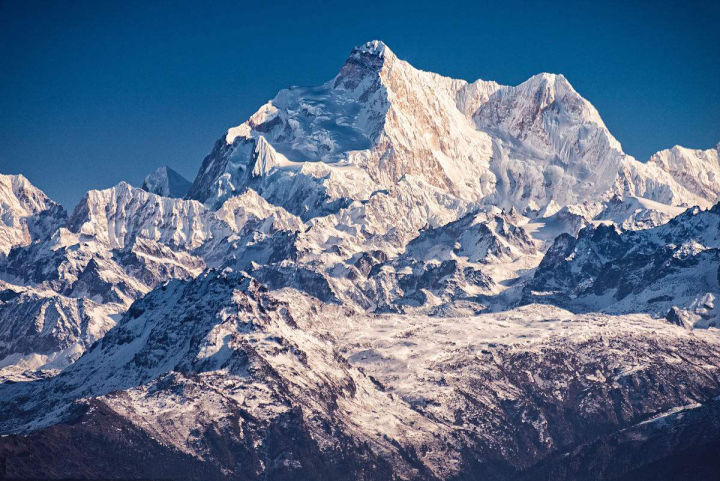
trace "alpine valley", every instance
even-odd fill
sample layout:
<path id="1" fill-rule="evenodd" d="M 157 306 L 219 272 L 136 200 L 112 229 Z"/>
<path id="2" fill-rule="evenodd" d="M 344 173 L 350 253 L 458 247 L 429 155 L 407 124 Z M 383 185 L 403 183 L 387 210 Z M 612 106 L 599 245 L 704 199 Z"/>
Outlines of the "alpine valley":
<path id="1" fill-rule="evenodd" d="M 706 150 L 673 147 L 641 162 L 625 154 L 596 111 L 562 75 L 541 73 L 514 87 L 482 80 L 470 83 L 415 69 L 378 40 L 353 49 L 337 76 L 320 86 L 287 88 L 217 140 L 192 183 L 166 166 L 150 174 L 139 188 L 123 182 L 109 189 L 89 191 L 70 214 L 21 175 L 0 175 L 0 472 L 13 479 L 337 480 L 717 480 L 720 464 L 720 145 Z"/>

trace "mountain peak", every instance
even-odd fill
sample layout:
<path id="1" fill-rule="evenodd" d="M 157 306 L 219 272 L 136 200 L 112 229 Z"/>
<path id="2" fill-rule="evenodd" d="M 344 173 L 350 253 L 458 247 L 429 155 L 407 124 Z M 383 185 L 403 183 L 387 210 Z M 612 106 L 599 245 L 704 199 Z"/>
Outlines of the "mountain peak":
<path id="1" fill-rule="evenodd" d="M 560 95 L 570 93 L 572 97 L 580 97 L 564 75 L 553 73 L 543 72 L 532 76 L 517 86 L 517 88 L 528 92 L 531 91 L 538 91 L 542 90 L 550 93 L 554 97 L 556 93 Z"/>
<path id="2" fill-rule="evenodd" d="M 383 42 L 379 40 L 371 40 L 362 45 L 356 47 L 352 50 L 351 54 L 363 54 L 375 56 L 380 57 L 380 58 L 394 54 L 387 45 Z"/>
<path id="3" fill-rule="evenodd" d="M 339 77 L 344 78 L 349 77 L 351 78 L 366 72 L 378 73 L 388 61 L 392 61 L 398 58 L 383 41 L 376 40 L 354 47 L 340 72 Z"/>
<path id="4" fill-rule="evenodd" d="M 528 106 L 534 112 L 541 112 L 555 102 L 562 106 L 563 115 L 572 117 L 571 123 L 593 123 L 606 130 L 604 123 L 594 106 L 577 92 L 564 75 L 544 72 L 534 75 L 511 90 L 525 102 L 529 102 Z M 613 138 L 611 142 L 616 150 L 621 150 L 619 143 Z"/>
<path id="5" fill-rule="evenodd" d="M 155 194 L 167 197 L 174 197 L 181 198 L 185 196 L 189 190 L 191 183 L 181 175 L 166 165 L 157 169 L 152 173 L 145 177 L 142 187 L 142 189 Z"/>
<path id="6" fill-rule="evenodd" d="M 567 81 L 563 74 L 559 74 L 550 72 L 542 72 L 531 76 L 528 80 L 528 82 L 536 82 L 551 83 L 553 84 L 560 81 L 568 82 Z"/>
<path id="7" fill-rule="evenodd" d="M 0 174 L 0 257 L 8 252 L 14 247 L 28 244 L 47 235 L 55 223 L 64 219 L 66 214 L 63 208 L 52 200 L 41 190 L 35 186 L 22 174 L 8 175 Z"/>

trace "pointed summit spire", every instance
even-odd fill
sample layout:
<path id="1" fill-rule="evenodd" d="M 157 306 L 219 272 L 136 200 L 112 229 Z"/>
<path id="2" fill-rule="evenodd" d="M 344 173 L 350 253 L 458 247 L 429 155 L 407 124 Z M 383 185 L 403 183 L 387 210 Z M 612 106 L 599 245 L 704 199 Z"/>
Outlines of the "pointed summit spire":
<path id="1" fill-rule="evenodd" d="M 145 177 L 143 184 L 141 188 L 146 191 L 162 196 L 180 198 L 184 197 L 192 184 L 180 174 L 166 166 L 159 168 L 152 173 Z"/>
<path id="2" fill-rule="evenodd" d="M 354 54 L 362 54 L 374 56 L 381 58 L 388 56 L 394 56 L 394 54 L 387 45 L 383 42 L 379 40 L 373 40 L 367 42 L 363 45 L 357 46 L 352 50 L 351 56 Z"/>
<path id="3" fill-rule="evenodd" d="M 354 89 L 360 83 L 362 79 L 369 75 L 373 77 L 377 76 L 388 62 L 392 62 L 397 58 L 387 45 L 381 41 L 374 40 L 353 48 L 350 54 L 335 80 L 335 86 L 343 85 L 345 88 Z"/>
<path id="4" fill-rule="evenodd" d="M 379 70 L 388 61 L 396 59 L 395 55 L 389 47 L 383 42 L 378 40 L 374 40 L 353 48 L 346 62 L 346 65 L 355 65 L 375 70 Z"/>

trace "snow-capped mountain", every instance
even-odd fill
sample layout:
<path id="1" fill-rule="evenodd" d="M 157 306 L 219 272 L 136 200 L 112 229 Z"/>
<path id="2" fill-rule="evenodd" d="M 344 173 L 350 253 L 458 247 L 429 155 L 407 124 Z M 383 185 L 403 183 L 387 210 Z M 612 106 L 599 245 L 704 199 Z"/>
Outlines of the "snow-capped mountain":
<path id="1" fill-rule="evenodd" d="M 114 316 L 125 311 L 133 301 L 170 279 L 196 277 L 208 266 L 237 265 L 238 257 L 245 267 L 252 262 L 267 262 L 268 258 L 281 252 L 286 247 L 268 248 L 285 239 L 281 233 L 300 230 L 301 221 L 279 208 L 275 208 L 252 192 L 231 198 L 218 211 L 211 211 L 198 202 L 158 196 L 123 182 L 113 188 L 88 192 L 68 219 L 62 217 L 54 232 L 33 243 L 13 248 L 0 267 L 0 275 L 9 282 L 3 283 L 6 321 L 0 334 L 4 347 L 0 355 L 6 358 L 0 365 L 0 373 L 16 376 L 16 363 L 24 370 L 65 366 L 115 324 Z M 32 340 L 16 337 L 19 330 L 37 338 Z M 52 311 L 45 305 L 52 301 Z"/>
<path id="2" fill-rule="evenodd" d="M 645 164 L 625 154 L 592 105 L 561 75 L 541 73 L 514 87 L 481 80 L 470 83 L 415 69 L 378 40 L 354 48 L 336 76 L 321 86 L 287 88 L 216 142 L 191 183 L 166 166 L 149 175 L 139 189 L 126 183 L 88 192 L 70 215 L 21 176 L 0 176 L 0 435 L 0 454 L 9 477 L 103 477 L 198 479 L 575 479 L 594 466 L 597 480 L 656 473 L 691 449 L 704 455 L 720 444 L 720 425 L 713 423 L 720 387 L 717 295 L 720 291 L 720 166 L 717 149 L 693 150 L 678 147 L 657 153 Z M 68 439 L 87 449 L 64 450 Z"/>
<path id="3" fill-rule="evenodd" d="M 142 189 L 155 194 L 167 197 L 182 198 L 186 196 L 191 186 L 191 182 L 169 167 L 165 166 L 159 168 L 152 173 L 145 177 L 142 187 Z"/>
<path id="4" fill-rule="evenodd" d="M 720 312 L 716 308 L 717 297 L 720 293 L 720 202 L 711 209 L 703 211 L 696 207 L 688 210 L 663 225 L 645 230 L 619 232 L 613 224 L 584 228 L 576 237 L 566 234 L 557 237 L 535 272 L 532 281 L 526 286 L 525 302 L 547 302 L 581 312 L 603 312 L 618 313 L 645 312 L 660 316 L 680 310 L 693 326 L 720 325 Z"/>
<path id="5" fill-rule="evenodd" d="M 415 69 L 400 59 L 383 43 L 375 41 L 354 49 L 337 76 L 320 87 L 284 89 L 243 124 L 228 130 L 204 161 L 189 195 L 214 207 L 231 194 L 250 186 L 267 198 L 304 218 L 337 210 L 353 200 L 365 200 L 378 189 L 389 188 L 408 175 L 467 202 L 483 201 L 506 207 L 543 209 L 551 200 L 562 205 L 605 198 L 626 183 L 621 194 L 638 195 L 673 205 L 714 204 L 720 192 L 714 179 L 718 163 L 711 151 L 690 153 L 692 169 L 701 171 L 705 189 L 699 192 L 675 176 L 668 164 L 654 160 L 644 165 L 623 153 L 619 143 L 608 131 L 595 108 L 574 90 L 562 75 L 540 74 L 513 88 L 479 80 L 471 84 Z"/>
<path id="6" fill-rule="evenodd" d="M 703 199 L 708 199 L 712 202 L 720 198 L 720 162 L 719 158 L 720 144 L 714 148 L 705 150 L 695 149 L 689 149 L 679 146 L 658 152 L 649 159 L 648 165 L 653 165 L 670 174 L 676 181 L 690 192 Z"/>
<path id="7" fill-rule="evenodd" d="M 345 206 L 349 199 L 364 200 L 377 190 L 390 187 L 405 176 L 413 176 L 467 200 L 475 200 L 491 192 L 493 179 L 485 174 L 492 150 L 489 136 L 477 133 L 470 119 L 457 108 L 457 95 L 468 83 L 417 70 L 401 60 L 381 42 L 371 42 L 354 50 L 336 77 L 319 87 L 285 89 L 244 123 L 228 130 L 205 160 L 189 195 L 211 205 L 249 185 L 297 215 L 316 215 Z"/>
<path id="8" fill-rule="evenodd" d="M 0 255 L 6 255 L 13 247 L 26 245 L 44 236 L 61 222 L 66 215 L 64 209 L 58 204 L 49 199 L 45 193 L 35 187 L 22 175 L 0 175 Z"/>
<path id="9" fill-rule="evenodd" d="M 564 205 L 585 201 L 601 199 L 611 187 L 619 167 L 626 160 L 620 145 L 608 131 L 595 108 L 578 94 L 563 75 L 540 74 L 515 87 L 501 89 L 472 115 L 478 128 L 493 135 L 495 151 L 491 165 L 498 182 L 495 202 L 522 208 L 529 206 L 543 208 L 551 201 Z"/>
<path id="10" fill-rule="evenodd" d="M 0 452 L 14 454 L 10 462 L 39 456 L 38 462 L 24 472 L 36 473 L 59 466 L 40 453 L 56 451 L 63 438 L 91 439 L 95 446 L 113 446 L 130 457 L 153 451 L 157 459 L 201 460 L 213 479 L 252 478 L 379 478 L 446 479 L 461 475 L 514 479 L 551 454 L 566 451 L 608 433 L 637 429 L 656 418 L 659 425 L 678 408 L 706 410 L 696 402 L 709 399 L 719 391 L 720 340 L 711 332 L 692 333 L 664 321 L 638 315 L 620 318 L 599 314 L 576 316 L 557 308 L 538 306 L 496 314 L 455 318 L 392 315 L 368 317 L 290 290 L 270 292 L 248 276 L 227 271 L 206 273 L 190 281 L 174 281 L 136 302 L 120 323 L 80 359 L 56 377 L 29 383 L 0 384 L 0 394 L 8 406 L 0 414 L 2 432 L 31 434 L 0 439 Z M 87 465 L 94 476 L 107 476 L 109 466 L 90 461 L 81 449 L 67 453 L 65 473 L 76 475 Z M 125 461 L 122 467 L 134 477 L 152 470 Z M 181 479 L 194 479 L 193 471 L 175 474 Z M 677 439 L 666 450 L 678 450 Z"/>

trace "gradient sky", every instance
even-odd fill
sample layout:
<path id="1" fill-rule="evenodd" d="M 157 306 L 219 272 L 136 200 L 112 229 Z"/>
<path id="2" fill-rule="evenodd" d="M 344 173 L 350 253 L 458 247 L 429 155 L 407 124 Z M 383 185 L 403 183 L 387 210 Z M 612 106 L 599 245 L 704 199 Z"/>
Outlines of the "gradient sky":
<path id="1" fill-rule="evenodd" d="M 720 141 L 720 2 L 513 2 L 391 2 L 353 1 L 344 6 L 312 1 L 217 2 L 108 2 L 61 1 L 47 2 L 0 0 L 0 173 L 22 173 L 51 196 L 71 209 L 87 189 L 109 187 L 123 179 L 139 185 L 145 175 L 159 166 L 167 164 L 192 180 L 205 154 L 228 127 L 241 123 L 280 89 L 292 85 L 317 85 L 335 76 L 352 47 L 371 39 L 383 39 L 397 55 L 419 68 L 470 80 L 481 78 L 514 85 L 541 71 L 563 73 L 580 93 L 595 105 L 627 153 L 644 160 L 655 151 L 677 144 L 695 148 L 708 148 Z"/>

